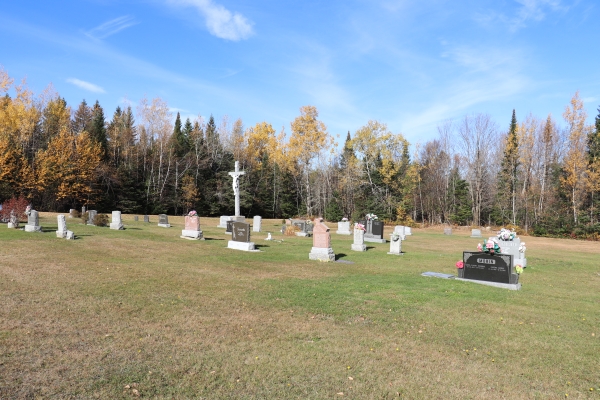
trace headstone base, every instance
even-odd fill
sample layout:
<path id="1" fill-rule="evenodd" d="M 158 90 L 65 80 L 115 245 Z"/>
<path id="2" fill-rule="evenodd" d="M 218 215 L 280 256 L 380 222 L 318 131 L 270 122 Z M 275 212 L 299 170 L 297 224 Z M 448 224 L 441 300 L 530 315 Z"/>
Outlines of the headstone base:
<path id="1" fill-rule="evenodd" d="M 387 252 L 388 255 L 396 255 L 400 256 L 404 254 L 405 253 L 391 252 Z"/>
<path id="2" fill-rule="evenodd" d="M 312 236 L 312 234 L 307 232 L 296 232 L 295 235 L 301 237 L 308 237 Z"/>
<path id="3" fill-rule="evenodd" d="M 65 238 L 67 234 L 67 231 L 56 231 L 56 237 L 61 238 Z"/>
<path id="4" fill-rule="evenodd" d="M 13 229 L 15 228 L 15 224 L 14 224 L 10 222 L 8 223 L 8 227 L 9 229 Z"/>
<path id="5" fill-rule="evenodd" d="M 182 230 L 181 238 L 195 240 L 204 240 L 202 231 L 190 230 Z"/>
<path id="6" fill-rule="evenodd" d="M 366 245 L 362 244 L 352 244 L 351 246 L 351 250 L 356 251 L 358 251 L 362 252 L 366 251 Z"/>
<path id="7" fill-rule="evenodd" d="M 232 249 L 245 251 L 252 252 L 257 252 L 261 251 L 255 248 L 255 246 L 254 242 L 241 242 L 230 240 L 227 247 Z"/>
<path id="8" fill-rule="evenodd" d="M 25 228 L 24 226 L 26 232 L 42 232 L 42 230 L 40 226 L 26 225 L 25 224 Z"/>
<path id="9" fill-rule="evenodd" d="M 311 260 L 315 260 L 329 262 L 335 261 L 335 256 L 334 252 L 332 248 L 324 248 L 312 247 L 311 251 L 309 254 L 309 259 Z"/>
<path id="10" fill-rule="evenodd" d="M 169 228 L 172 226 L 169 224 L 161 224 L 159 222 L 158 226 L 160 227 Z"/>
<path id="11" fill-rule="evenodd" d="M 527 259 L 525 258 L 515 258 L 514 261 L 514 265 L 520 264 L 523 268 L 526 268 L 527 264 Z"/>
<path id="12" fill-rule="evenodd" d="M 124 227 L 122 223 L 111 223 L 110 225 L 110 229 L 117 230 L 124 230 Z"/>
<path id="13" fill-rule="evenodd" d="M 370 237 L 367 237 L 365 234 L 364 240 L 365 242 L 382 243 L 387 243 L 387 241 L 386 239 L 382 239 Z"/>
<path id="14" fill-rule="evenodd" d="M 513 284 L 502 283 L 486 281 L 470 279 L 459 278 L 455 278 L 455 280 L 462 281 L 471 282 L 500 288 L 512 290 L 520 290 L 521 288 L 521 283 Z"/>

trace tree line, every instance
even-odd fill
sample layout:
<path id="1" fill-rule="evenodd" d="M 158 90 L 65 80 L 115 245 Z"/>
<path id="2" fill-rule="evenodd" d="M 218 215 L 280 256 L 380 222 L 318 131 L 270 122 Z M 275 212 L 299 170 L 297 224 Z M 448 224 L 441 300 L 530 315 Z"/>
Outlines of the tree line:
<path id="1" fill-rule="evenodd" d="M 84 100 L 73 108 L 50 87 L 36 97 L 23 82 L 17 85 L 4 69 L 0 69 L 0 202 L 23 196 L 39 210 L 64 212 L 84 205 L 106 212 L 183 214 L 194 208 L 202 216 L 231 215 L 234 202 L 229 175 L 237 159 L 246 173 L 240 181 L 241 214 L 277 218 L 320 215 L 333 222 L 344 217 L 356 220 L 371 212 L 383 219 L 409 225 L 418 224 L 496 225 L 511 226 L 534 234 L 597 238 L 600 231 L 600 109 L 594 125 L 586 125 L 587 113 L 577 92 L 562 114 L 566 126 L 561 128 L 550 114 L 544 120 L 529 114 L 519 123 L 514 110 L 504 129 L 487 114 L 474 114 L 438 125 L 436 138 L 413 146 L 400 134 L 392 133 L 384 123 L 371 120 L 354 132 L 347 132 L 344 143 L 336 143 L 314 106 L 303 106 L 288 128 L 277 131 L 267 121 L 245 128 L 240 118 L 232 122 L 226 115 L 217 123 L 213 116 L 182 121 L 178 112 L 174 119 L 166 102 L 160 98 L 140 100 L 135 113 L 130 106 L 118 107 L 109 118 L 97 100 L 92 106 Z"/>

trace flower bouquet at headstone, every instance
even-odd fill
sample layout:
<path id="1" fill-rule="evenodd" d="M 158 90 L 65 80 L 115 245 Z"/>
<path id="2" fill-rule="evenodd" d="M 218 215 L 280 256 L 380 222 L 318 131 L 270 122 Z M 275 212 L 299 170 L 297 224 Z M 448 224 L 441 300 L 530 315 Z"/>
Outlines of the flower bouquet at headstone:
<path id="1" fill-rule="evenodd" d="M 367 216 L 366 217 L 367 221 L 376 220 L 378 220 L 377 214 L 376 216 L 374 213 L 369 213 L 365 215 Z"/>
<path id="2" fill-rule="evenodd" d="M 505 228 L 503 228 L 498 232 L 497 236 L 499 240 L 506 241 L 510 241 L 514 240 L 517 236 L 516 232 L 510 230 Z"/>
<path id="3" fill-rule="evenodd" d="M 501 249 L 499 245 L 495 240 L 490 239 L 488 240 L 484 240 L 483 243 L 479 243 L 478 246 L 478 251 L 487 253 L 492 255 L 501 253 Z"/>
<path id="4" fill-rule="evenodd" d="M 464 264 L 463 260 L 458 260 L 455 265 L 457 269 L 459 278 L 463 278 L 464 276 Z"/>

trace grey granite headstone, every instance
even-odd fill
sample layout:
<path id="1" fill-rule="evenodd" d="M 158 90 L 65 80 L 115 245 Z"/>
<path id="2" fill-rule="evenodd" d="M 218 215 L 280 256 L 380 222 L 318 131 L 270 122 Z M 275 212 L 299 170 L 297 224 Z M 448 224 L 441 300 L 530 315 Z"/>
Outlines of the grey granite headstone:
<path id="1" fill-rule="evenodd" d="M 452 235 L 452 228 L 444 228 L 444 235 Z"/>
<path id="2" fill-rule="evenodd" d="M 351 250 L 363 252 L 366 251 L 366 246 L 364 243 L 364 237 L 365 231 L 361 229 L 356 229 L 356 228 L 352 230 L 354 235 L 353 237 L 354 241 L 352 245 L 351 246 Z"/>
<path id="3" fill-rule="evenodd" d="M 169 228 L 171 226 L 168 221 L 168 216 L 165 214 L 159 214 L 159 221 L 158 226 L 161 227 Z"/>
<path id="4" fill-rule="evenodd" d="M 117 230 L 123 230 L 124 228 L 121 218 L 121 212 L 119 211 L 113 211 L 112 214 L 112 221 L 110 224 L 110 229 Z"/>
<path id="5" fill-rule="evenodd" d="M 145 223 L 149 223 L 150 222 L 149 215 L 144 215 L 144 221 Z"/>
<path id="6" fill-rule="evenodd" d="M 71 209 L 69 210 L 69 214 L 68 218 L 76 218 L 76 216 L 77 210 L 75 209 Z"/>
<path id="7" fill-rule="evenodd" d="M 402 255 L 401 246 L 402 242 L 402 238 L 399 234 L 393 233 L 390 236 L 390 250 L 387 254 L 394 255 Z"/>
<path id="8" fill-rule="evenodd" d="M 88 212 L 88 216 L 87 225 L 95 225 L 94 222 L 94 220 L 97 214 L 97 210 L 89 210 Z"/>
<path id="9" fill-rule="evenodd" d="M 30 210 L 28 213 L 28 221 L 26 226 L 25 224 L 25 231 L 28 232 L 42 232 L 41 228 L 39 224 L 39 219 L 38 212 L 35 210 Z"/>
<path id="10" fill-rule="evenodd" d="M 253 232 L 261 232 L 262 218 L 261 216 L 254 216 L 253 221 Z"/>
<path id="11" fill-rule="evenodd" d="M 482 237 L 481 230 L 479 229 L 472 229 L 472 232 L 471 237 L 476 238 L 480 238 Z"/>
<path id="12" fill-rule="evenodd" d="M 350 229 L 350 221 L 342 221 L 338 222 L 338 228 L 336 232 L 337 234 L 342 235 L 351 235 L 352 233 Z"/>
<path id="13" fill-rule="evenodd" d="M 58 228 L 56 232 L 56 236 L 60 238 L 65 238 L 67 234 L 67 229 L 65 216 L 63 214 L 59 214 L 57 217 Z"/>
<path id="14" fill-rule="evenodd" d="M 137 216 L 138 215 L 134 216 L 134 221 L 137 222 L 139 221 L 139 217 Z"/>

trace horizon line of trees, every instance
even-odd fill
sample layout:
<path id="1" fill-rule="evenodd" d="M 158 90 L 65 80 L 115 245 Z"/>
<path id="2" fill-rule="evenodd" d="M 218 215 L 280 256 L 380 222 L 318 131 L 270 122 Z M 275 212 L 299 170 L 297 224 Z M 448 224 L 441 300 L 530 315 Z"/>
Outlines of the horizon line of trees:
<path id="1" fill-rule="evenodd" d="M 409 225 L 415 224 L 502 225 L 522 229 L 534 234 L 598 238 L 600 233 L 600 109 L 594 125 L 586 125 L 587 113 L 577 92 L 562 115 L 567 127 L 561 128 L 550 114 L 543 120 L 529 114 L 519 124 L 514 109 L 506 130 L 501 128 L 488 114 L 475 114 L 439 125 L 437 138 L 415 145 L 411 154 L 409 142 L 400 134 L 393 134 L 382 121 L 370 121 L 347 137 L 340 150 L 314 106 L 301 106 L 299 116 L 291 121 L 289 135 L 283 127 L 278 133 L 267 121 L 245 128 L 241 119 L 231 122 L 226 115 L 218 125 L 214 118 L 182 121 L 178 112 L 174 121 L 166 102 L 160 98 L 140 100 L 135 113 L 130 106 L 117 108 L 109 119 L 97 100 L 91 107 L 84 99 L 74 110 L 50 87 L 36 97 L 23 83 L 18 84 L 0 67 L 0 203 L 24 195 L 38 210 L 63 211 L 84 205 L 106 212 L 117 209 L 125 213 L 167 213 L 179 216 L 194 208 L 202 216 L 230 215 L 234 201 L 229 174 L 237 160 L 246 173 L 240 181 L 241 213 L 276 219 L 297 216 L 321 216 L 334 221 L 346 217 L 356 220 L 371 212 L 383 219 Z"/>

